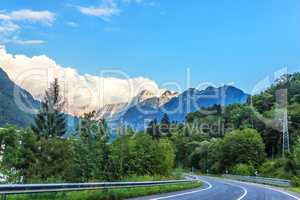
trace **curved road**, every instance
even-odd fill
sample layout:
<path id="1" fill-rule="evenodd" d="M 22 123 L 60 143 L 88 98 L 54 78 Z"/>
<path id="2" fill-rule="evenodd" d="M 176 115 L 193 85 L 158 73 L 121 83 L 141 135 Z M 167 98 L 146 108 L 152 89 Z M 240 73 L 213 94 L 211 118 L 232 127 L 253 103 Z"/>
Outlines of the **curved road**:
<path id="1" fill-rule="evenodd" d="M 199 177 L 200 181 L 204 182 L 204 186 L 200 189 L 181 192 L 173 193 L 163 195 L 144 197 L 138 198 L 135 200 L 300 200 L 300 198 L 286 192 L 256 184 L 233 181 L 227 179 L 223 179 L 208 177 Z"/>

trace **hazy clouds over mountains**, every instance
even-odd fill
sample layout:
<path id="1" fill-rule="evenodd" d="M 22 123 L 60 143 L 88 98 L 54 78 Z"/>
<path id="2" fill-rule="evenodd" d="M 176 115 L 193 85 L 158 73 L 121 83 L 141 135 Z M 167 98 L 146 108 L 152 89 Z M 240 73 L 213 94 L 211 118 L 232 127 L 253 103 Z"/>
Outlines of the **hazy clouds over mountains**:
<path id="1" fill-rule="evenodd" d="M 49 84 L 54 78 L 58 78 L 62 87 L 67 103 L 67 112 L 74 114 L 81 114 L 86 111 L 96 110 L 107 104 L 111 104 L 128 102 L 140 92 L 144 90 L 148 90 L 159 96 L 162 91 L 154 81 L 144 77 L 137 77 L 131 78 L 122 72 L 114 70 L 99 70 L 99 76 L 85 74 L 81 76 L 76 69 L 69 67 L 65 67 L 58 64 L 52 59 L 44 55 L 30 57 L 25 55 L 15 55 L 8 53 L 4 46 L 0 46 L 0 65 L 13 81 L 31 93 L 34 97 L 39 99 L 44 93 Z"/>

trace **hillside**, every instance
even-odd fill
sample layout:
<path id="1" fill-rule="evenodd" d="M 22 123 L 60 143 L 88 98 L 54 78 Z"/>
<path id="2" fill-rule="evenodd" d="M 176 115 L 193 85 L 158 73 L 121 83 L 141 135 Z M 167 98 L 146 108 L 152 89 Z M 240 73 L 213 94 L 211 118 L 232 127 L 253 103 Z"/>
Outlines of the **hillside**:
<path id="1" fill-rule="evenodd" d="M 0 67 L 0 103 L 1 101 L 0 108 L 0 127 L 8 123 L 13 124 L 20 127 L 27 127 L 32 121 L 32 114 L 25 112 L 21 109 L 23 105 L 28 109 L 34 109 L 39 106 L 39 102 L 32 97 L 32 95 L 25 90 L 21 88 L 13 82 L 10 79 L 6 73 Z"/>

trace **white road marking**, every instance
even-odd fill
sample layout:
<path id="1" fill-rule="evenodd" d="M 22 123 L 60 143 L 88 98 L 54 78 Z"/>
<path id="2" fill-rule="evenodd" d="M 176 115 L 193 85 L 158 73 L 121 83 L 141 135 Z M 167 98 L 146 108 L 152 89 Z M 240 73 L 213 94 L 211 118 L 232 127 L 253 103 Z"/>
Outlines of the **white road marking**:
<path id="1" fill-rule="evenodd" d="M 240 182 L 247 185 L 251 185 L 262 188 L 270 190 L 281 193 L 290 197 L 294 198 L 296 200 L 300 200 L 300 198 L 288 193 L 289 192 L 287 192 L 277 189 L 271 187 L 265 186 L 258 184 L 254 183 L 242 182 Z M 237 182 L 239 181 L 234 181 Z"/>
<path id="2" fill-rule="evenodd" d="M 212 188 L 213 187 L 209 182 L 199 179 L 201 181 L 207 184 L 209 186 L 206 188 L 195 191 L 183 193 L 178 194 L 169 196 L 156 198 L 150 200 L 159 200 L 171 198 L 182 196 L 183 196 L 196 193 L 208 190 Z"/>
<path id="3" fill-rule="evenodd" d="M 236 187 L 240 188 L 245 192 L 241 195 L 243 196 L 241 196 L 237 199 L 235 200 L 242 200 L 245 196 L 246 198 L 246 196 L 248 193 L 247 189 L 245 187 L 241 186 L 226 182 L 222 181 L 217 180 L 219 181 L 217 182 L 223 182 L 221 183 L 226 184 Z"/>
<path id="4" fill-rule="evenodd" d="M 271 188 L 266 187 L 264 188 L 268 189 L 281 193 L 291 197 L 297 200 L 300 200 L 300 198 L 297 197 L 293 195 L 286 192 Z"/>
<path id="5" fill-rule="evenodd" d="M 270 190 L 281 193 L 290 197 L 294 198 L 296 200 L 300 200 L 300 198 L 293 195 L 287 192 L 277 189 L 271 187 L 265 186 L 259 184 L 246 182 L 242 182 L 234 180 L 228 180 L 231 182 L 241 183 L 247 185 L 251 185 L 262 188 Z M 240 200 L 242 199 L 237 199 Z"/>

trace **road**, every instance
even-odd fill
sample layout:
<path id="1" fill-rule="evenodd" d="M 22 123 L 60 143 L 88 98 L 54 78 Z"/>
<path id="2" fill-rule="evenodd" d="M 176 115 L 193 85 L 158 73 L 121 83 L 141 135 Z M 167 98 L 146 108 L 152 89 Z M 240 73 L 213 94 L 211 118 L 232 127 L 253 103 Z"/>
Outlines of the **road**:
<path id="1" fill-rule="evenodd" d="M 173 193 L 162 195 L 144 197 L 133 199 L 136 200 L 300 200 L 300 198 L 293 195 L 280 190 L 256 184 L 248 183 L 241 182 L 209 177 L 198 177 L 205 185 L 201 188 L 194 190 Z"/>

